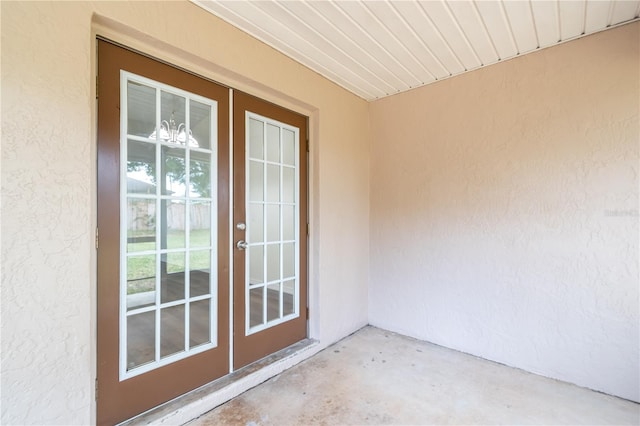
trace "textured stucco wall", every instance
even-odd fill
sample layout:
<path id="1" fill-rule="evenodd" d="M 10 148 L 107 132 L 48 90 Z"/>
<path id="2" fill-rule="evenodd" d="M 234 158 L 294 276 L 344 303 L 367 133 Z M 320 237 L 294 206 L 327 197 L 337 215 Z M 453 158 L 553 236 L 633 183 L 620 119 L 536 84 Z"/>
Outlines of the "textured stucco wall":
<path id="1" fill-rule="evenodd" d="M 639 23 L 634 23 L 372 103 L 370 109 L 372 138 L 371 195 L 371 245 L 369 311 L 371 324 L 541 374 L 637 401 L 640 397 L 638 225 L 639 121 Z"/>
<path id="2" fill-rule="evenodd" d="M 2 403 L 1 424 L 87 424 L 92 421 L 95 362 L 95 256 L 93 245 L 95 218 L 95 106 L 93 96 L 95 44 L 91 28 L 107 28 L 110 35 L 230 85 L 309 112 L 311 116 L 312 163 L 311 332 L 324 346 L 367 324 L 369 182 L 368 107 L 367 103 L 186 1 L 175 2 L 1 2 L 2 70 Z"/>

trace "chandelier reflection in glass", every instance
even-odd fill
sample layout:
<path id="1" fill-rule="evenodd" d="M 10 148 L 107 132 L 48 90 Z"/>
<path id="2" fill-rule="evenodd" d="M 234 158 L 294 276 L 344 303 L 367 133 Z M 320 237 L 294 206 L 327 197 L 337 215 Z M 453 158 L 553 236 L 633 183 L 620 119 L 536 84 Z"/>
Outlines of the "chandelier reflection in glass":
<path id="1" fill-rule="evenodd" d="M 174 113 L 173 111 L 169 120 L 162 120 L 160 128 L 160 140 L 170 143 L 185 145 L 187 136 L 186 131 L 186 127 L 184 123 L 180 123 L 177 127 L 174 117 Z M 190 129 L 188 137 L 190 147 L 199 147 L 198 141 L 193 136 Z M 156 131 L 154 130 L 149 136 L 150 139 L 156 139 Z"/>

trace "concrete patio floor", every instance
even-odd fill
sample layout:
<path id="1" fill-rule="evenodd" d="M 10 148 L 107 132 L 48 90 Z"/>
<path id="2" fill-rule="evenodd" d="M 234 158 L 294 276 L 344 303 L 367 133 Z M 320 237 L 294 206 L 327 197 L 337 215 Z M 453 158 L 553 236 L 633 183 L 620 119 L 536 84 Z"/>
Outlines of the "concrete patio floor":
<path id="1" fill-rule="evenodd" d="M 369 326 L 362 329 L 309 359 L 190 422 L 189 426 L 235 425 L 298 425 L 391 424 L 496 424 L 593 425 L 598 424 L 619 425 L 640 423 L 640 405 L 632 402 L 533 374 Z"/>

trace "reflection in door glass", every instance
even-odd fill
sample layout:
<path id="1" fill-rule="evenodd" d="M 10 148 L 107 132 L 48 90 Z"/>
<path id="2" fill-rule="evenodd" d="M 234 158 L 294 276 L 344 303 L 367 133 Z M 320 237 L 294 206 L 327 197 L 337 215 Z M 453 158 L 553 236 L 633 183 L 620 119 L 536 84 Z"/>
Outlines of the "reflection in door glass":
<path id="1" fill-rule="evenodd" d="M 206 299 L 190 303 L 190 349 L 210 342 L 210 321 L 207 320 L 210 318 L 210 299 Z"/>
<path id="2" fill-rule="evenodd" d="M 249 119 L 249 125 L 250 129 L 249 134 L 249 157 L 252 158 L 262 160 L 264 157 L 264 123 L 258 120 L 254 119 Z"/>
<path id="3" fill-rule="evenodd" d="M 160 266 L 161 268 L 161 302 L 164 303 L 185 299 L 185 252 L 170 252 L 172 253 L 160 254 L 161 260 Z"/>
<path id="4" fill-rule="evenodd" d="M 268 123 L 267 128 L 267 139 L 266 143 L 267 147 L 267 160 L 271 162 L 280 162 L 280 128 L 277 126 Z"/>
<path id="5" fill-rule="evenodd" d="M 160 325 L 161 329 L 161 357 L 165 357 L 185 350 L 185 305 L 178 305 L 165 308 L 161 310 L 161 321 Z"/>
<path id="6" fill-rule="evenodd" d="M 201 103 L 194 100 L 190 100 L 190 126 L 192 134 L 192 138 L 197 142 L 197 146 L 204 149 L 211 149 L 211 137 L 212 106 L 207 104 Z"/>
<path id="7" fill-rule="evenodd" d="M 133 81 L 127 81 L 127 107 L 133 111 L 127 115 L 127 129 L 128 134 L 143 137 L 147 137 L 155 131 L 156 123 L 156 88 Z"/>
<path id="8" fill-rule="evenodd" d="M 197 297 L 211 293 L 210 283 L 211 263 L 211 250 L 198 250 L 196 251 L 191 251 L 189 265 L 190 270 L 189 274 L 190 288 L 190 297 Z"/>
<path id="9" fill-rule="evenodd" d="M 127 259 L 127 272 L 126 305 L 127 310 L 132 310 L 147 307 L 156 303 L 156 257 L 154 253 L 153 255 L 129 256 Z"/>
<path id="10" fill-rule="evenodd" d="M 264 300 L 263 295 L 264 287 L 259 287 L 257 288 L 253 288 L 249 290 L 250 309 L 249 310 L 250 323 L 250 327 L 254 327 L 260 325 L 264 323 L 264 311 L 263 313 Z"/>
<path id="11" fill-rule="evenodd" d="M 267 321 L 272 321 L 281 318 L 280 307 L 280 300 L 281 294 L 280 287 L 280 283 L 275 284 L 267 285 Z"/>
<path id="12" fill-rule="evenodd" d="M 155 361 L 155 311 L 151 311 L 133 315 L 127 317 L 127 370 Z"/>
<path id="13" fill-rule="evenodd" d="M 206 198 L 211 198 L 211 154 L 193 151 L 191 154 L 191 158 L 189 170 L 190 178 L 190 197 L 195 198 L 201 197 Z"/>
<path id="14" fill-rule="evenodd" d="M 129 197 L 127 201 L 127 252 L 137 252 L 154 250 L 156 242 L 155 236 L 156 234 L 156 218 L 155 214 L 156 208 L 156 203 L 154 199 Z"/>
<path id="15" fill-rule="evenodd" d="M 194 201 L 189 203 L 189 220 L 190 226 L 189 239 L 190 247 L 194 248 L 211 246 L 211 216 L 212 210 L 210 201 Z"/>
<path id="16" fill-rule="evenodd" d="M 120 342 L 120 378 L 125 379 L 214 347 L 217 343 L 216 306 L 212 301 L 217 289 L 215 260 L 217 256 L 217 202 L 216 185 L 217 167 L 215 163 L 217 102 L 122 71 L 120 76 L 127 82 L 121 86 L 121 123 L 126 123 L 120 140 L 124 160 L 121 165 L 121 205 L 126 206 L 121 216 L 121 249 L 127 260 L 121 266 L 121 335 L 127 338 Z"/>

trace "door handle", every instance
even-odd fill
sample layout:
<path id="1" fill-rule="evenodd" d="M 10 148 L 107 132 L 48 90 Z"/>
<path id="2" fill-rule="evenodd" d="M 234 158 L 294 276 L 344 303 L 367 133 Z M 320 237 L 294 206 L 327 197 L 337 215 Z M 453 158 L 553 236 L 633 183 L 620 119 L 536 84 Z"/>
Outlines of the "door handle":
<path id="1" fill-rule="evenodd" d="M 248 248 L 249 246 L 249 245 L 246 241 L 242 240 L 241 240 L 237 242 L 236 247 L 240 250 L 244 250 Z"/>

